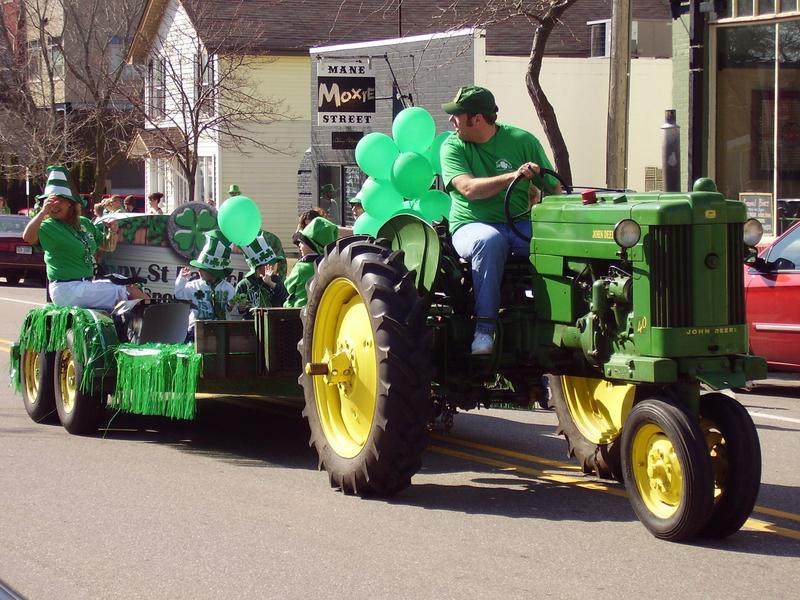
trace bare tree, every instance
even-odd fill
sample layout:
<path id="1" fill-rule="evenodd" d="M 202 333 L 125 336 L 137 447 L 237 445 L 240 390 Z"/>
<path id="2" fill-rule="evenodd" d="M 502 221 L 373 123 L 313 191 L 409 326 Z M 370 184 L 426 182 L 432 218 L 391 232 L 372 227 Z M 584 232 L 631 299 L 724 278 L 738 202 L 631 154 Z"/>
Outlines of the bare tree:
<path id="1" fill-rule="evenodd" d="M 34 176 L 42 175 L 47 164 L 89 162 L 94 165 L 94 196 L 99 199 L 108 171 L 123 157 L 133 131 L 135 114 L 126 98 L 131 95 L 128 89 L 141 90 L 141 76 L 125 64 L 124 58 L 144 5 L 144 0 L 27 0 L 19 14 L 20 24 L 1 23 L 8 45 L 12 32 L 21 32 L 12 42 L 25 53 L 4 57 L 10 93 L 0 100 L 3 119 L 14 126 L 0 134 L 0 143 L 15 149 L 21 163 L 29 167 Z"/>
<path id="2" fill-rule="evenodd" d="M 56 111 L 56 83 L 59 73 L 60 64 L 48 45 L 49 36 L 46 31 L 49 13 L 47 5 L 42 5 L 39 12 L 30 13 L 24 7 L 16 13 L 0 10 L 0 96 L 0 158 L 6 171 L 19 178 L 23 176 L 26 166 L 35 178 L 43 177 L 46 165 L 56 162 L 67 162 L 78 157 L 68 140 L 68 131 L 65 127 L 66 114 Z"/>
<path id="3" fill-rule="evenodd" d="M 238 12 L 243 3 L 232 0 L 226 7 L 226 19 L 219 19 L 213 8 L 213 3 L 187 2 L 185 6 L 192 22 L 183 29 L 179 23 L 174 23 L 168 36 L 157 39 L 158 52 L 149 55 L 144 101 L 134 104 L 147 125 L 146 134 L 162 155 L 176 161 L 188 187 L 190 199 L 194 197 L 200 143 L 213 140 L 222 148 L 233 148 L 244 153 L 255 149 L 281 153 L 281 149 L 268 143 L 256 129 L 280 120 L 296 119 L 282 99 L 260 93 L 255 77 L 256 69 L 273 60 L 250 45 L 265 37 L 259 25 Z M 232 21 L 236 23 L 234 32 L 231 27 Z"/>
<path id="4" fill-rule="evenodd" d="M 578 0 L 494 0 L 476 11 L 474 3 L 467 0 L 454 0 L 447 9 L 468 15 L 462 25 L 486 27 L 510 20 L 523 19 L 532 24 L 533 34 L 525 79 L 526 89 L 545 132 L 552 151 L 556 170 L 571 185 L 572 179 L 568 149 L 559 125 L 556 113 L 541 84 L 540 73 L 548 39 L 554 28 L 561 23 L 561 16 Z"/>
<path id="5" fill-rule="evenodd" d="M 62 11 L 64 23 L 62 34 L 49 41 L 64 57 L 70 96 L 77 104 L 72 125 L 75 138 L 81 140 L 81 146 L 88 150 L 84 158 L 91 160 L 94 165 L 94 187 L 92 192 L 96 201 L 100 197 L 108 172 L 125 157 L 128 145 L 137 125 L 141 122 L 128 99 L 132 94 L 141 93 L 142 74 L 126 64 L 125 58 L 145 4 L 145 0 L 55 0 Z"/>
<path id="6" fill-rule="evenodd" d="M 541 85 L 540 76 L 542 62 L 549 37 L 555 27 L 562 24 L 561 17 L 577 0 L 458 0 L 432 5 L 428 10 L 427 22 L 417 14 L 411 19 L 403 16 L 402 3 L 395 0 L 380 0 L 369 4 L 357 1 L 341 0 L 331 26 L 331 32 L 347 36 L 347 29 L 339 24 L 339 15 L 348 10 L 365 10 L 374 19 L 387 21 L 393 18 L 398 24 L 398 35 L 408 34 L 408 26 L 414 34 L 433 29 L 452 30 L 468 27 L 488 28 L 517 20 L 531 24 L 532 34 L 528 65 L 525 78 L 526 89 L 546 134 L 553 156 L 556 169 L 568 183 L 572 181 L 569 153 L 554 109 Z M 404 25 L 407 20 L 412 20 L 411 25 Z"/>

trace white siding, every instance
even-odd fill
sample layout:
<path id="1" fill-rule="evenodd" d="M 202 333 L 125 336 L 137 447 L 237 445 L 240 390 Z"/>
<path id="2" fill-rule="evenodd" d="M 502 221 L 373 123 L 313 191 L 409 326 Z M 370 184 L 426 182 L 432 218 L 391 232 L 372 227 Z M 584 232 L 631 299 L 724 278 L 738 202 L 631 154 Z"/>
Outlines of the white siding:
<path id="1" fill-rule="evenodd" d="M 556 112 L 569 152 L 574 183 L 582 185 L 605 186 L 609 63 L 608 59 L 582 59 L 549 57 L 544 59 L 541 75 L 542 85 Z M 627 187 L 644 192 L 645 166 L 661 166 L 661 126 L 664 121 L 664 111 L 672 107 L 672 59 L 639 58 L 631 61 L 630 101 Z M 476 82 L 496 92 L 500 120 L 529 130 L 541 141 L 551 158 L 553 154 L 525 87 L 526 58 L 488 56 L 476 63 Z"/>

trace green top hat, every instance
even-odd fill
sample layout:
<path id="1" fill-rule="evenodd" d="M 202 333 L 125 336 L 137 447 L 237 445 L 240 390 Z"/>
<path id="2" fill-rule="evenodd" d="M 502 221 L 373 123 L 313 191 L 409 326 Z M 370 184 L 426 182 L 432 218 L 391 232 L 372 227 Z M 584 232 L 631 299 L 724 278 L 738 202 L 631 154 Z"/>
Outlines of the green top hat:
<path id="1" fill-rule="evenodd" d="M 335 193 L 336 189 L 334 185 L 329 183 L 322 186 L 321 185 L 320 192 L 323 193 Z"/>
<path id="2" fill-rule="evenodd" d="M 220 279 L 226 277 L 233 271 L 230 267 L 231 244 L 219 230 L 212 230 L 205 233 L 206 240 L 205 244 L 197 258 L 190 261 L 190 265 L 209 272 Z"/>
<path id="3" fill-rule="evenodd" d="M 245 277 L 249 277 L 254 274 L 257 268 L 263 265 L 276 263 L 284 259 L 285 257 L 275 252 L 269 241 L 265 232 L 261 230 L 252 243 L 247 246 L 241 247 L 242 252 L 246 261 L 251 268 Z"/>
<path id="4" fill-rule="evenodd" d="M 86 207 L 86 200 L 79 196 L 73 194 L 69 181 L 69 173 L 66 167 L 59 165 L 54 165 L 47 167 L 48 177 L 44 193 L 35 197 L 39 200 L 43 200 L 56 195 L 67 199 L 82 206 Z"/>
<path id="5" fill-rule="evenodd" d="M 228 191 L 230 195 L 240 195 L 241 193 L 239 186 L 236 184 L 231 184 Z"/>
<path id="6" fill-rule="evenodd" d="M 362 198 L 358 192 L 356 195 L 348 200 L 349 204 L 354 205 L 362 205 Z"/>
<path id="7" fill-rule="evenodd" d="M 496 114 L 498 110 L 493 94 L 487 89 L 479 86 L 462 86 L 458 91 L 452 102 L 442 104 L 442 109 L 448 114 L 454 115 L 463 113 L 476 114 Z"/>

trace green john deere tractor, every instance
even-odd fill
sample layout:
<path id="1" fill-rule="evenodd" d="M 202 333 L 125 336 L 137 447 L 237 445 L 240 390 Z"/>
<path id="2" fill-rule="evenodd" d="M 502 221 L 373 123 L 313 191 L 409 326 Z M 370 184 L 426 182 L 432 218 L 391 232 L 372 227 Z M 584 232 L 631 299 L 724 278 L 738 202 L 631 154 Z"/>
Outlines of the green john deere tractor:
<path id="1" fill-rule="evenodd" d="M 474 324 L 470 271 L 453 250 L 444 227 L 431 227 L 410 215 L 398 215 L 383 227 L 377 240 L 362 236 L 341 239 L 328 248 L 309 287 L 309 303 L 303 311 L 302 377 L 311 438 L 333 487 L 358 495 L 391 495 L 406 487 L 420 466 L 431 423 L 449 424 L 455 411 L 489 404 L 499 393 L 523 405 L 544 397 L 554 406 L 570 452 L 587 472 L 623 481 L 637 516 L 656 537 L 670 540 L 731 535 L 743 525 L 752 511 L 760 485 L 760 446 L 753 422 L 739 402 L 716 390 L 740 387 L 767 374 L 764 360 L 748 355 L 742 268 L 762 236 L 759 222 L 747 219 L 743 203 L 725 199 L 706 178 L 689 193 L 588 192 L 547 197 L 532 210 L 533 230 L 529 257 L 509 260 L 504 275 L 501 306 L 493 355 L 469 355 Z"/>

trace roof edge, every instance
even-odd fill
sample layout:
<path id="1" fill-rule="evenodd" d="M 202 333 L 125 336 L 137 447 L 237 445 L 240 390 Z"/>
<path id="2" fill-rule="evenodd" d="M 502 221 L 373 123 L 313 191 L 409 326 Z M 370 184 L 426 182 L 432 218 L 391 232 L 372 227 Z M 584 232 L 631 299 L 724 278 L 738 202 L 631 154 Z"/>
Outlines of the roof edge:
<path id="1" fill-rule="evenodd" d="M 373 47 L 402 44 L 464 36 L 471 36 L 477 33 L 484 32 L 483 28 L 473 28 L 471 27 L 445 32 L 379 40 L 341 44 L 328 46 L 313 47 L 309 49 L 309 53 L 312 54 L 344 50 L 350 50 Z"/>

